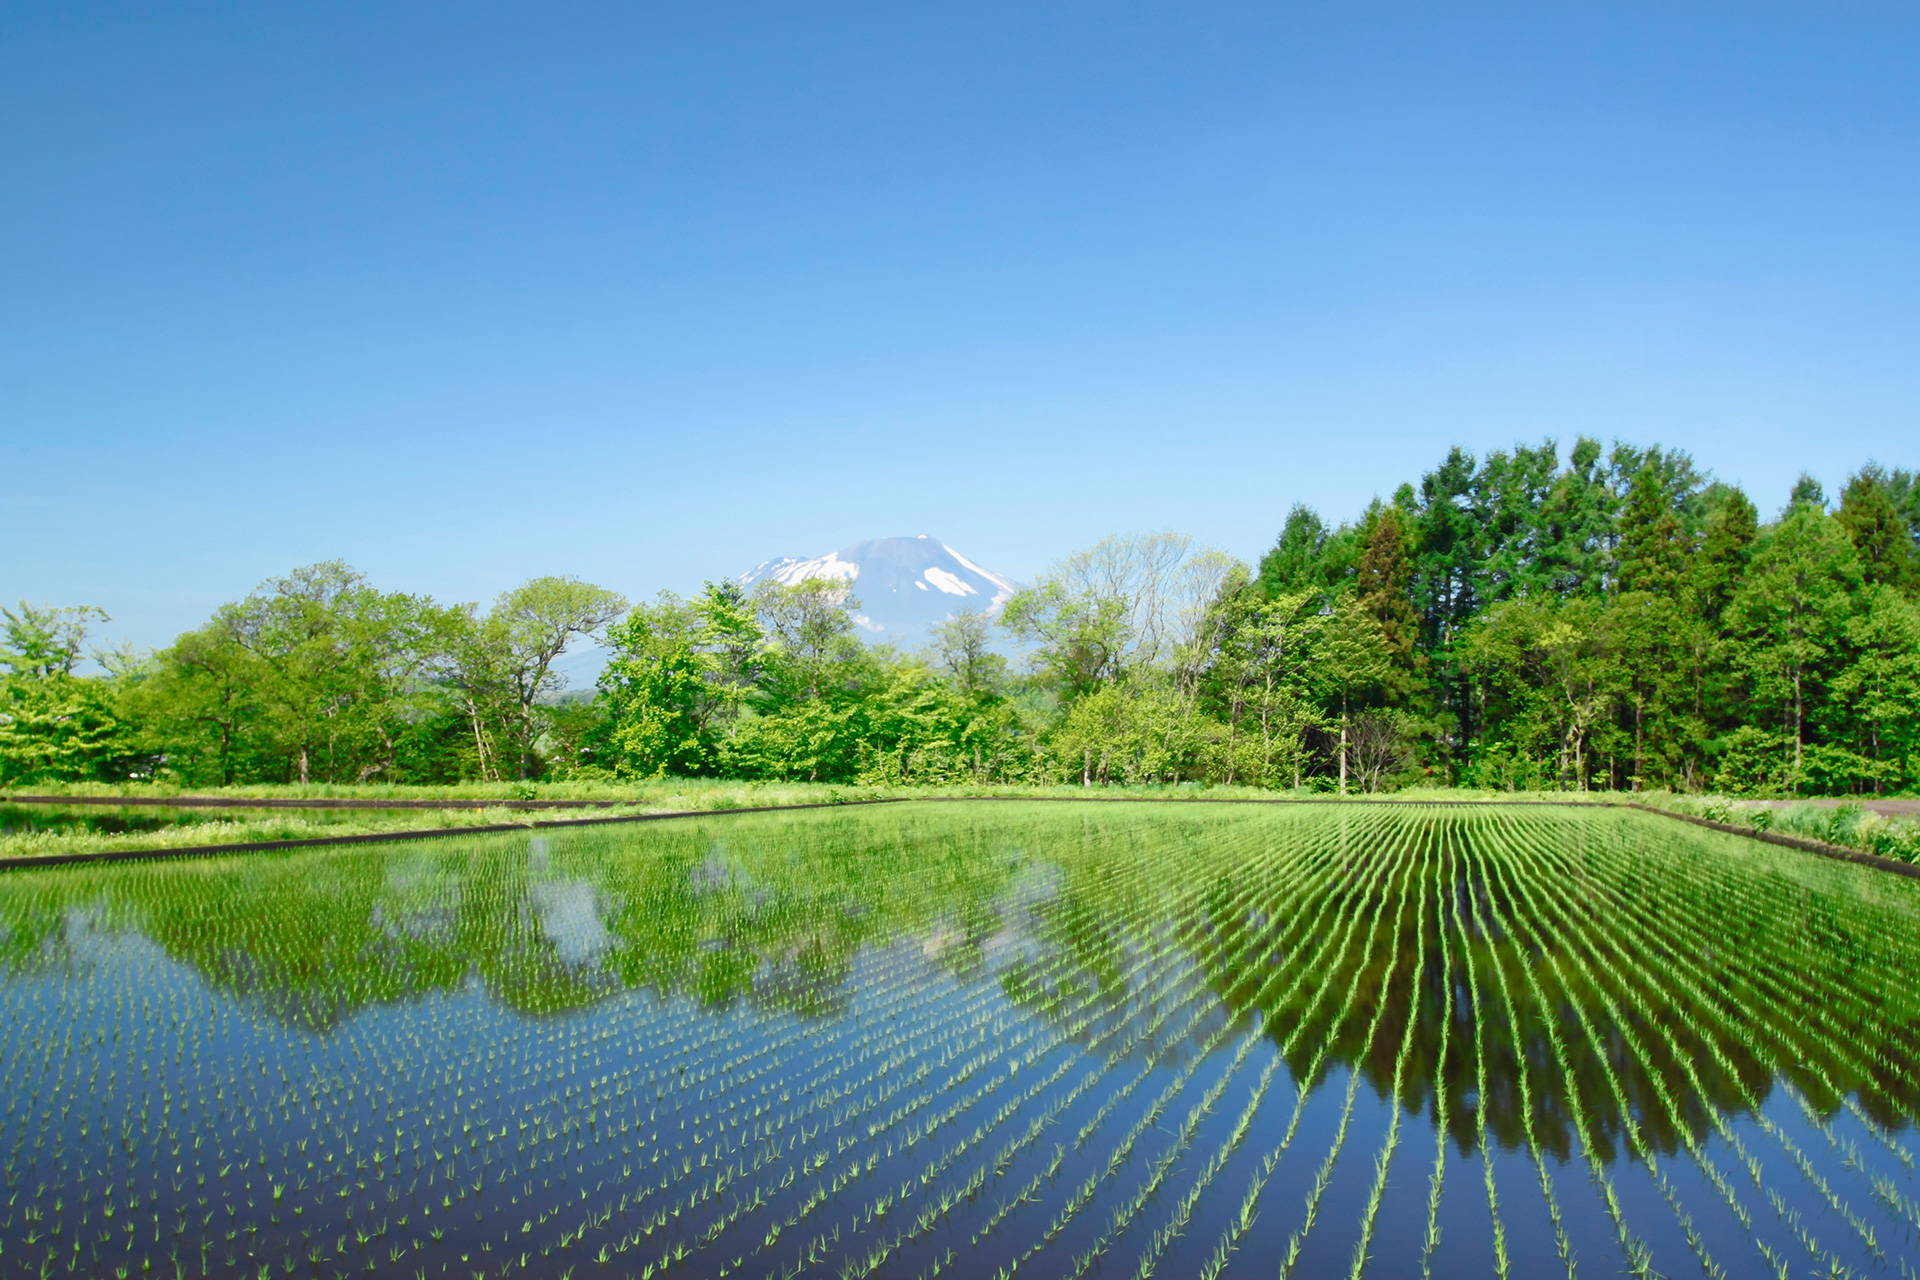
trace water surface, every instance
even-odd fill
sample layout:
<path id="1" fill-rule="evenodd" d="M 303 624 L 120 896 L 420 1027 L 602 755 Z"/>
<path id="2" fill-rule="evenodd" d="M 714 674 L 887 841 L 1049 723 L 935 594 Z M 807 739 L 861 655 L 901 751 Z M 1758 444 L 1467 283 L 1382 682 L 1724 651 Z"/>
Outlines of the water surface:
<path id="1" fill-rule="evenodd" d="M 1539 809 L 975 803 L 766 815 L 8 874 L 0 878 L 1 1275 L 610 1275 L 1367 1275 L 1900 1274 L 1920 1260 L 1911 1121 L 1920 1102 L 1914 882 L 1632 814 Z"/>

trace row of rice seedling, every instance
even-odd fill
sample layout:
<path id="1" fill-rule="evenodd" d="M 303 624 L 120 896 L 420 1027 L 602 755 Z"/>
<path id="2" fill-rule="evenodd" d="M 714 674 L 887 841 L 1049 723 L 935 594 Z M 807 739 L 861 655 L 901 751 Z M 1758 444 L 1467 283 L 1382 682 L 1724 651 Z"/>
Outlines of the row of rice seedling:
<path id="1" fill-rule="evenodd" d="M 1349 1068 L 1343 1105 L 1334 1137 L 1316 1173 L 1299 1227 L 1292 1233 L 1279 1271 L 1283 1280 L 1292 1273 L 1309 1233 L 1316 1223 L 1318 1208 L 1346 1140 L 1361 1073 Z M 1373 938 L 1384 928 L 1384 938 L 1396 936 L 1402 914 L 1415 908 L 1418 895 L 1407 892 L 1415 870 L 1415 860 L 1404 856 L 1393 890 L 1379 900 L 1364 962 L 1369 968 L 1373 962 Z M 1374 1011 L 1355 1056 L 1364 1056 L 1374 1041 L 1389 1004 L 1384 997 L 1399 955 L 1397 947 L 1385 949 L 1385 970 L 1377 986 Z M 1348 990 L 1349 1008 L 1354 995 L 1361 989 L 1361 978 L 1368 968 L 1356 969 L 1354 984 Z M 1343 1008 L 1336 1016 L 1336 1023 L 1344 1019 L 1349 1009 Z"/>
<path id="2" fill-rule="evenodd" d="M 1600 933 L 1590 912 L 1561 892 L 1548 908 L 1557 926 L 1553 932 L 1578 959 L 1583 952 L 1600 979 L 1593 986 L 1609 1009 L 1621 1039 L 1646 1069 L 1661 1107 L 1688 1154 L 1742 1226 L 1767 1267 L 1778 1275 L 1786 1268 L 1777 1251 L 1755 1233 L 1751 1212 L 1704 1148 L 1702 1136 L 1680 1118 L 1680 1103 L 1656 1066 L 1641 1035 L 1620 1013 L 1621 1002 L 1681 1007 L 1681 1001 L 1697 1011 L 1699 990 L 1677 976 L 1661 955 L 1642 949 L 1639 939 Z M 1666 1033 L 1665 1060 L 1676 1063 L 1694 1090 L 1690 1103 L 1704 1112 L 1713 1132 L 1726 1141 L 1760 1187 L 1757 1171 L 1741 1140 L 1714 1101 L 1714 1091 L 1703 1080 L 1691 1054 L 1671 1036 L 1673 1029 L 1665 1019 L 1652 1018 L 1641 1021 L 1655 1034 Z M 1534 871 L 1545 858 L 1523 832 L 1510 844 L 1522 861 L 1535 863 Z M 1543 897 L 1556 897 L 1552 882 L 1536 874 L 1532 879 Z M 1730 1069 L 1709 1031 L 1702 1036 L 1710 1054 Z M 1727 1078 L 1737 1090 L 1745 1091 L 1737 1071 L 1728 1070 Z M 1705 1031 L 1696 1021 L 1688 1030 L 1699 1036 Z M 1642 960 L 1664 970 L 1657 977 Z M 1523 883 L 1518 887 L 1523 897 L 1528 891 Z M 1663 989 L 1662 976 L 1673 984 Z"/>
<path id="3" fill-rule="evenodd" d="M 1616 1061 L 1598 1027 L 1604 1021 L 1611 1037 L 1620 1039 L 1639 1060 L 1652 1091 L 1660 1100 L 1670 1121 L 1677 1119 L 1661 1075 L 1638 1042 L 1633 1027 L 1584 963 L 1583 958 L 1564 933 L 1543 940 L 1530 926 L 1540 915 L 1525 878 L 1506 875 L 1511 868 L 1505 859 L 1486 859 L 1487 880 L 1504 892 L 1488 894 L 1491 903 L 1496 905 L 1502 896 L 1520 908 L 1496 913 L 1500 926 L 1516 937 L 1527 940 L 1547 959 L 1547 970 L 1584 1033 L 1617 1108 L 1630 1152 L 1642 1163 L 1677 1220 L 1703 1271 L 1710 1276 L 1723 1275 L 1687 1210 L 1681 1204 L 1654 1150 L 1642 1133 L 1636 1109 L 1627 1096 Z M 1681 1123 L 1676 1128 L 1692 1152 L 1699 1157 L 1691 1132 Z M 1596 998 L 1602 1009 L 1597 1011 L 1570 994 L 1577 991 Z M 1629 1252 L 1627 1261 L 1638 1269 L 1644 1265 L 1644 1256 Z M 1563 958 L 1581 982 L 1571 983 Z"/>
<path id="4" fill-rule="evenodd" d="M 1134 1144 L 1185 1085 L 1204 1056 L 1204 1052 L 1191 1058 L 1186 1066 L 1177 1070 L 1166 1088 L 1152 1100 L 1107 1155 L 1106 1159 L 1076 1190 L 1041 1236 L 1041 1244 L 1053 1240 L 1086 1202 L 1092 1198 L 1100 1186 L 1126 1166 Z M 1156 1064 L 1151 1051 L 1140 1071 L 1113 1093 L 1078 1134 L 1073 1144 L 1076 1150 L 1084 1146 L 1088 1138 L 1118 1102 L 1122 1101 Z M 1242 889 L 1238 897 L 1224 904 L 1223 914 L 1230 918 L 1246 910 L 1251 891 Z M 1224 1038 L 1229 1028 L 1222 1024 L 1200 1045 L 1203 1051 Z M 1170 1015 L 1177 1014 L 1178 1008 L 1162 1007 L 1147 1025 L 1165 1022 Z M 1246 959 L 1255 940 L 1250 938 L 1243 944 L 1237 961 Z M 1252 1041 L 1243 1038 L 1237 1059 L 1243 1059 Z M 1121 1057 L 1116 1053 L 1109 1053 L 1107 1065 L 1117 1064 Z M 976 1185 L 984 1176 L 984 1171 L 977 1171 L 973 1180 Z M 1204 1100 L 1199 1109 L 1202 1113 L 1212 1105 Z M 1079 1265 L 1084 1266 L 1089 1255 L 1082 1254 Z M 1209 1091 L 1217 1101 L 1218 1087 Z M 1051 1166 L 1054 1173 L 1058 1171 L 1057 1160 Z M 1165 1156 L 1157 1164 L 1164 1168 Z M 1176 1139 L 1176 1147 L 1185 1145 Z"/>
<path id="5" fill-rule="evenodd" d="M 1585 925 L 1581 923 L 1582 905 L 1567 903 L 1551 932 L 1587 950 L 1603 993 L 1609 985 L 1621 1000 L 1657 1010 L 1690 1009 L 1684 1024 L 1669 1016 L 1643 1020 L 1662 1040 L 1663 1056 L 1678 1067 L 1673 1073 L 1691 1084 L 1694 1094 L 1687 1104 L 1703 1112 L 1710 1129 L 1722 1136 L 1761 1188 L 1759 1168 L 1715 1100 L 1715 1094 L 1729 1093 L 1755 1116 L 1758 1127 L 1774 1132 L 1805 1169 L 1805 1159 L 1758 1107 L 1755 1096 L 1714 1033 L 1731 1030 L 1734 1043 L 1744 1042 L 1749 1053 L 1757 1047 L 1749 1031 L 1754 1019 L 1737 1015 L 1729 1021 L 1726 1010 L 1706 998 L 1706 990 L 1724 993 L 1726 982 L 1697 983 L 1689 972 L 1699 949 L 1691 945 L 1648 947 L 1640 936 L 1606 928 L 1611 918 L 1585 903 Z M 1698 1160 L 1706 1179 L 1748 1231 L 1752 1231 L 1751 1215 L 1739 1202 L 1726 1178 L 1705 1161 Z M 1654 1093 L 1671 1120 L 1681 1100 L 1655 1076 Z M 1628 1027 L 1621 1037 L 1644 1062 L 1649 1056 L 1640 1034 Z M 1730 1084 L 1717 1088 L 1701 1076 L 1717 1062 Z M 1676 1128 L 1690 1154 L 1699 1154 L 1700 1143 L 1691 1129 Z M 1859 1217 L 1822 1191 L 1830 1206 L 1860 1230 Z M 1781 1269 L 1779 1254 L 1762 1241 L 1757 1243 L 1771 1270 Z M 1553 893 L 1555 881 L 1546 875 L 1531 878 L 1536 892 Z M 1872 1251 L 1872 1240 L 1863 1234 L 1862 1241 Z"/>
<path id="6" fill-rule="evenodd" d="M 1715 1102 L 1688 1047 L 1704 1043 L 1708 1056 L 1720 1062 L 1735 1095 L 1763 1132 L 1778 1143 L 1812 1192 L 1857 1235 L 1862 1246 L 1883 1266 L 1886 1260 L 1872 1228 L 1837 1195 L 1795 1141 L 1766 1115 L 1752 1089 L 1728 1061 L 1717 1035 L 1727 1034 L 1776 1074 L 1780 1066 L 1752 1034 L 1747 1019 L 1731 1018 L 1706 997 L 1684 953 L 1647 947 L 1641 938 L 1600 933 L 1579 918 L 1578 907 L 1568 906 L 1559 934 L 1587 950 L 1609 984 L 1626 999 L 1684 1000 L 1708 1022 L 1692 1022 L 1685 1046 L 1672 1039 L 1673 1028 L 1661 1019 L 1647 1020 L 1656 1031 L 1668 1033 L 1667 1052 L 1694 1089 L 1693 1102 L 1747 1170 L 1757 1190 L 1775 1203 L 1784 1204 L 1779 1192 L 1765 1185 L 1759 1165 Z M 1758 1236 L 1749 1210 L 1742 1204 L 1726 1178 L 1706 1156 L 1691 1129 L 1682 1127 L 1679 1131 L 1690 1154 L 1745 1229 L 1770 1270 L 1783 1275 L 1788 1267 L 1779 1250 Z M 1795 1223 L 1794 1233 L 1815 1265 L 1825 1266 L 1836 1260 Z M 1671 1118 L 1680 1104 L 1654 1074 L 1657 1095 Z M 1622 1039 L 1646 1062 L 1649 1056 L 1637 1033 L 1623 1024 Z M 1811 1125 L 1831 1137 L 1822 1119 L 1808 1112 Z M 1530 843 L 1523 840 L 1516 847 L 1526 851 Z"/>
<path id="7" fill-rule="evenodd" d="M 1393 937 L 1380 931 L 1392 893 L 1386 889 L 1397 869 L 1393 860 L 1380 859 L 1381 889 L 1365 931 L 1366 941 L 1344 987 L 1335 980 L 1347 967 L 1338 961 L 1329 967 L 1304 1016 L 1294 1020 L 1279 1048 L 1283 1057 L 1298 1051 L 1309 1028 L 1316 1024 L 1315 1013 L 1327 995 L 1339 988 L 1343 993 L 1338 1013 L 1328 1022 L 1303 1070 L 1296 1072 L 1295 1102 L 1279 1142 L 1259 1163 L 1249 1188 L 1202 1269 L 1209 1278 L 1220 1274 L 1254 1220 L 1262 1192 L 1294 1140 L 1309 1094 L 1319 1079 L 1323 1063 L 1336 1046 L 1342 1024 L 1354 1009 L 1373 965 L 1371 957 L 1382 941 Z M 1349 1072 L 1348 1087 L 1334 1144 L 1317 1169 L 1304 1224 L 1290 1236 L 1284 1268 L 1296 1266 L 1305 1237 L 1342 1145 L 1360 1073 Z M 1372 993 L 1376 1005 L 1361 1044 L 1371 1045 L 1388 1004 L 1388 985 L 1394 970 L 1390 964 Z M 1347 931 L 1333 947 L 1334 954 L 1344 959 L 1362 917 L 1356 914 L 1349 919 Z M 1417 1000 L 1409 999 L 1407 1029 L 1402 1036 L 1403 1048 L 1416 1023 Z M 1414 952 L 1424 965 L 1424 934 L 1419 935 Z M 1410 841 L 1416 833 L 1410 827 L 1401 838 Z M 1408 982 L 1417 990 L 1418 970 Z M 1414 896 L 1425 893 L 1423 884 Z M 1403 875 L 1412 868 L 1398 868 Z"/>
<path id="8" fill-rule="evenodd" d="M 1289 1039 L 1279 1044 L 1251 1091 L 1251 1098 L 1211 1158 L 1200 1167 L 1187 1191 L 1174 1204 L 1170 1221 L 1151 1236 L 1134 1271 L 1143 1280 L 1153 1275 L 1167 1246 L 1184 1233 L 1198 1202 L 1247 1135 L 1275 1071 L 1311 1019 L 1301 1019 Z M 1246 1228 L 1251 1224 L 1265 1180 L 1279 1161 L 1280 1151 L 1266 1158 L 1230 1224 L 1202 1266 L 1202 1274 L 1210 1278 L 1222 1272 Z M 1265 1008 L 1270 992 L 1284 975 L 1290 977 L 1289 985 L 1274 998 L 1283 1005 L 1299 990 L 1309 976 L 1309 968 L 1297 965 L 1289 976 L 1286 970 L 1273 971 L 1249 1001 L 1256 1008 Z M 1155 1167 L 1155 1177 L 1128 1207 L 1135 1208 L 1154 1190 L 1176 1151 Z M 1321 981 L 1313 999 L 1313 1004 L 1334 987 L 1338 965 L 1321 971 Z M 1304 1074 L 1299 1099 L 1304 1097 L 1320 1061 L 1318 1054 Z M 1349 1004 L 1367 966 L 1357 966 L 1346 998 Z M 1338 1019 L 1329 1024 L 1320 1046 L 1321 1054 L 1332 1044 Z M 1355 925 L 1362 917 L 1357 910 L 1347 917 Z M 1126 1224 L 1116 1218 L 1117 1227 Z"/>
<path id="9" fill-rule="evenodd" d="M 1103 1183 L 1125 1167 L 1134 1143 L 1192 1075 L 1190 1070 L 1178 1072 L 1165 1091 L 1150 1101 L 1144 1113 L 1110 1151 L 1107 1160 L 1079 1185 L 1042 1236 L 1042 1241 L 1053 1241 L 1083 1205 L 1093 1197 Z M 1221 1085 L 1234 1068 L 1232 1063 L 1188 1113 L 1189 1120 L 1177 1131 L 1171 1149 L 1153 1162 L 1142 1190 L 1151 1191 L 1168 1167 L 1169 1158 L 1178 1154 L 1191 1132 L 1194 1119 L 1210 1110 Z M 1083 1270 L 1111 1245 L 1115 1228 L 1123 1229 L 1142 1199 L 1138 1190 L 1114 1213 L 1115 1223 L 1087 1250 L 1077 1253 L 1075 1271 Z M 1243 1041 L 1234 1061 L 1243 1060 L 1250 1042 Z M 1239 904 L 1229 903 L 1225 914 L 1233 915 Z M 1162 1231 L 1159 1238 L 1164 1241 L 1168 1233 Z M 1082 1141 L 1089 1130 L 1082 1130 Z M 1096 1120 L 1107 1111 L 1103 1108 Z"/>
<path id="10" fill-rule="evenodd" d="M 1215 1154 L 1199 1171 L 1188 1191 L 1175 1203 L 1170 1222 L 1151 1237 L 1136 1272 L 1143 1279 L 1152 1275 L 1165 1248 L 1184 1231 L 1201 1196 L 1241 1142 L 1265 1092 L 1271 1076 L 1272 1063 L 1254 1089 L 1251 1101 Z M 1260 1193 L 1284 1151 L 1284 1147 L 1264 1160 L 1238 1211 L 1211 1254 L 1202 1265 L 1202 1274 L 1211 1277 L 1223 1271 L 1238 1241 L 1255 1214 Z M 1365 950 L 1346 989 L 1345 1007 L 1350 1009 L 1367 973 L 1371 972 L 1371 956 L 1382 936 L 1381 926 L 1388 918 L 1385 906 L 1397 891 L 1405 900 L 1404 882 L 1399 890 L 1382 891 L 1367 930 Z M 1302 1078 L 1294 1119 L 1297 1123 L 1298 1106 L 1317 1071 L 1321 1055 L 1333 1044 L 1342 1019 L 1338 1016 L 1329 1023 L 1311 1066 Z M 1367 1037 L 1369 1042 L 1387 1008 L 1386 991 L 1394 969 L 1391 963 L 1380 983 L 1372 1026 Z M 1298 1245 L 1305 1235 L 1305 1228 L 1294 1237 L 1283 1271 L 1290 1270 L 1297 1259 Z M 1315 1001 L 1335 987 L 1337 966 L 1326 972 Z M 1340 1132 L 1343 1136 L 1358 1076 L 1350 1075 L 1347 1111 L 1343 1112 Z M 1299 1033 L 1312 1023 L 1304 1018 L 1274 1060 L 1276 1065 Z M 1309 1226 L 1323 1181 L 1318 1181 L 1307 1211 Z M 1390 938 L 1402 912 L 1398 905 L 1391 914 L 1393 922 L 1384 935 Z M 1330 1154 L 1324 1168 L 1330 1168 L 1339 1144 L 1337 1139 L 1334 1152 Z M 1403 876 L 1411 871 L 1411 865 L 1400 872 Z M 1353 919 L 1356 924 L 1361 916 L 1356 912 Z M 1290 1123 L 1288 1141 L 1293 1131 Z"/>
<path id="11" fill-rule="evenodd" d="M 984 1191 L 989 1181 L 1005 1175 L 1016 1149 L 1029 1146 L 1038 1135 L 1040 1120 L 1028 1125 L 1015 1141 L 1004 1146 L 970 1175 L 959 1175 L 948 1190 L 936 1193 L 944 1211 L 962 1196 L 977 1197 Z M 920 1179 L 923 1184 L 950 1164 L 967 1146 L 988 1144 L 997 1126 L 1017 1117 L 1020 1105 L 1038 1096 L 1040 1089 L 1036 1087 L 1021 1098 L 1017 1098 L 993 1117 L 992 1122 L 978 1128 L 957 1148 L 951 1149 L 940 1159 L 923 1171 Z M 1032 1200 L 1032 1195 L 1024 1194 L 1010 1198 L 990 1219 L 984 1231 L 976 1234 L 989 1234 L 1004 1224 L 1013 1211 Z M 1154 1039 L 1152 1028 L 1178 1009 L 1162 1005 L 1144 1027 L 1137 1027 L 1127 1041 Z M 1099 1076 L 1089 1072 L 1066 1098 L 1058 1099 L 1056 1105 L 1068 1104 Z M 930 1223 L 930 1217 L 924 1213 L 912 1229 L 902 1234 L 904 1239 L 918 1237 Z M 862 1266 L 874 1264 L 886 1256 L 887 1251 L 881 1248 L 858 1260 Z M 1125 1023 L 1109 1025 L 1104 1035 L 1124 1029 Z M 1119 1054 L 1110 1051 L 1103 1068 L 1118 1060 Z M 1056 1067 L 1055 1076 L 1064 1076 L 1067 1072 Z M 1155 1051 L 1149 1048 L 1148 1056 L 1150 1064 Z M 914 1186 L 910 1181 L 906 1188 L 910 1194 Z"/>

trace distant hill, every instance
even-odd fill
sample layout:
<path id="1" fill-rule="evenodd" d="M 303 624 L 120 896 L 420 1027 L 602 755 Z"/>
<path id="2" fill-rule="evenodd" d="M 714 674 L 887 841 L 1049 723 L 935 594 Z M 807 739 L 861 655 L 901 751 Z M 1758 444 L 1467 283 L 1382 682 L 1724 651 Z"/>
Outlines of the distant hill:
<path id="1" fill-rule="evenodd" d="M 768 579 L 788 585 L 816 577 L 849 581 L 861 605 L 855 620 L 872 640 L 911 645 L 925 639 L 931 627 L 964 609 L 995 616 L 1018 586 L 1011 579 L 981 567 L 937 539 L 924 535 L 863 541 L 816 559 L 785 558 L 766 561 L 738 577 L 744 587 Z"/>

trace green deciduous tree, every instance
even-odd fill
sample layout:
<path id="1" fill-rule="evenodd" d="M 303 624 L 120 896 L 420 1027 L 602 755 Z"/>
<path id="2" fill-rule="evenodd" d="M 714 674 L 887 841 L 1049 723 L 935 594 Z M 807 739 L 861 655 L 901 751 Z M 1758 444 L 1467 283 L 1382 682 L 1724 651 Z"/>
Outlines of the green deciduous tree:
<path id="1" fill-rule="evenodd" d="M 1492 687 L 1501 739 L 1521 756 L 1539 762 L 1551 756 L 1556 784 L 1586 790 L 1589 782 L 1589 751 L 1595 729 L 1603 723 L 1613 697 L 1605 609 L 1600 601 L 1581 597 L 1566 599 L 1543 595 L 1505 602 L 1490 609 L 1470 631 L 1466 644 L 1469 663 Z"/>
<path id="2" fill-rule="evenodd" d="M 992 622 L 981 612 L 965 610 L 932 627 L 932 649 L 939 665 L 962 694 L 969 697 L 993 695 L 1005 684 L 1007 659 L 992 649 Z"/>
<path id="3" fill-rule="evenodd" d="M 480 629 L 478 656 L 511 694 L 517 717 L 516 749 L 518 776 L 531 777 L 540 765 L 534 746 L 540 733 L 534 708 L 542 697 L 558 688 L 560 682 L 551 665 L 577 639 L 597 637 L 626 611 L 627 601 L 619 594 L 569 576 L 537 577 L 499 597 Z"/>
<path id="4" fill-rule="evenodd" d="M 1909 789 L 1920 783 L 1920 603 L 1888 584 L 1879 584 L 1865 591 L 1863 605 L 1847 620 L 1845 637 L 1851 660 L 1834 673 L 1830 701 L 1845 723 L 1830 725 L 1830 740 L 1846 741 L 1853 761 L 1846 777 L 1827 779 L 1829 790 L 1871 789 L 1875 794 Z"/>
<path id="5" fill-rule="evenodd" d="M 606 634 L 610 657 L 599 682 L 600 696 L 609 709 L 607 763 L 618 776 L 655 777 L 670 773 L 690 776 L 710 767 L 713 743 L 707 724 L 714 701 L 709 683 L 717 670 L 717 663 L 701 646 L 701 620 L 697 611 L 670 593 L 662 592 L 654 602 L 637 605 Z"/>
<path id="6" fill-rule="evenodd" d="M 1327 623 L 1318 586 L 1309 585 L 1291 592 L 1268 595 L 1261 582 L 1245 583 L 1244 576 L 1222 593 L 1222 637 L 1209 674 L 1213 704 L 1226 726 L 1219 775 L 1225 781 L 1270 786 L 1289 780 L 1298 789 L 1306 756 L 1305 733 L 1318 723 L 1309 674 L 1317 642 Z"/>
<path id="7" fill-rule="evenodd" d="M 1813 501 L 1794 501 L 1779 523 L 1761 535 L 1748 569 L 1728 608 L 1732 659 L 1746 677 L 1748 697 L 1757 714 L 1750 722 L 1776 726 L 1788 749 L 1791 785 L 1800 788 L 1810 716 L 1827 695 L 1862 580 L 1857 556 L 1838 522 Z"/>
<path id="8" fill-rule="evenodd" d="M 755 617 L 753 604 L 736 583 L 708 583 L 700 595 L 688 602 L 664 591 L 652 603 L 638 606 L 606 636 L 611 657 L 600 681 L 600 700 L 608 712 L 601 763 L 620 777 L 710 773 L 717 765 L 719 745 L 754 693 L 767 642 Z"/>
<path id="9" fill-rule="evenodd" d="M 1348 786 L 1351 717 L 1354 701 L 1382 687 L 1392 675 L 1392 660 L 1379 622 L 1352 590 L 1340 593 L 1320 633 L 1308 679 L 1330 711 L 1337 706 L 1338 752 L 1338 791 L 1344 795 Z"/>
<path id="10" fill-rule="evenodd" d="M 90 624 L 109 620 L 103 611 L 90 607 L 33 606 L 22 600 L 15 610 L 0 608 L 0 663 L 7 669 L 0 677 L 0 784 L 81 780 L 100 777 L 112 758 L 122 750 L 121 732 L 107 688 L 101 682 L 75 676 Z"/>

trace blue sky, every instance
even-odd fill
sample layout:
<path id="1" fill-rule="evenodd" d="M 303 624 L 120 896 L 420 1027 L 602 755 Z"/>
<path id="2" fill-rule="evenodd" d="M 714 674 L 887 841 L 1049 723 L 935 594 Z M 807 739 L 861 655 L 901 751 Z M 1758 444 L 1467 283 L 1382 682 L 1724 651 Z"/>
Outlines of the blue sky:
<path id="1" fill-rule="evenodd" d="M 481 601 L 533 574 L 569 571 L 638 596 L 875 536 L 932 532 L 986 565 L 1020 577 L 1109 531 L 1170 527 L 1255 558 L 1297 500 L 1342 518 L 1462 445 L 1476 451 L 1580 433 L 1681 447 L 1772 510 L 1804 467 L 1834 488 L 1864 460 L 1920 465 L 1920 11 L 1908 6 L 975 5 L 6 6 L 0 39 L 0 598 L 104 605 L 113 637 L 155 645 L 290 566 L 342 556 L 385 586 Z"/>

